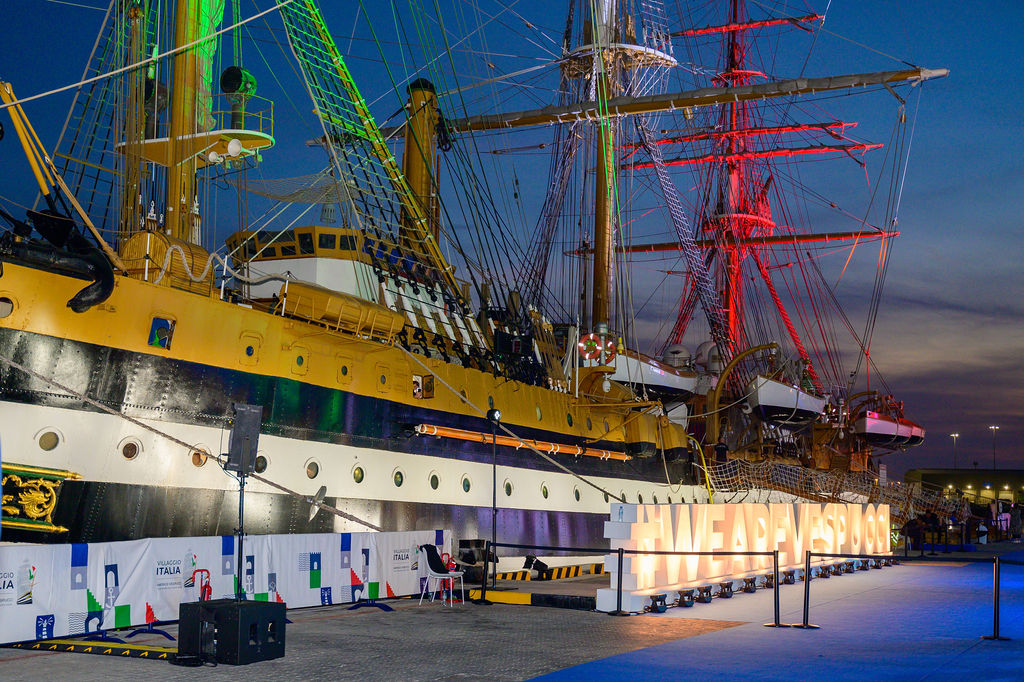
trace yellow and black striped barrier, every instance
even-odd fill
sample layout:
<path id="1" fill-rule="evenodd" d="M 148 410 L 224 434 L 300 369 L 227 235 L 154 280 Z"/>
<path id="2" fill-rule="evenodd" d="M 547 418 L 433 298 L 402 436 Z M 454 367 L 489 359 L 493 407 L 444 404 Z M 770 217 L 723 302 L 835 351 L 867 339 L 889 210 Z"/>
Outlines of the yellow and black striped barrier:
<path id="1" fill-rule="evenodd" d="M 516 571 L 500 573 L 496 573 L 496 579 L 500 580 L 519 581 L 527 581 L 531 580 L 531 571 L 524 569 Z"/>
<path id="2" fill-rule="evenodd" d="M 515 592 L 500 590 L 487 590 L 486 599 L 494 603 L 505 604 L 563 608 L 577 610 L 592 611 L 596 609 L 596 598 L 592 596 Z M 481 599 L 481 589 L 471 589 L 467 591 L 471 600 Z"/>
<path id="3" fill-rule="evenodd" d="M 605 574 L 605 567 L 603 562 L 601 563 L 597 563 L 589 564 L 589 573 L 593 575 L 598 575 Z"/>
<path id="4" fill-rule="evenodd" d="M 538 580 L 555 580 L 574 577 L 578 577 L 582 575 L 583 569 L 583 565 L 574 565 L 570 566 L 551 567 L 539 573 Z"/>
<path id="5" fill-rule="evenodd" d="M 87 641 L 68 639 L 53 639 L 30 642 L 23 642 L 4 645 L 5 648 L 9 648 L 36 651 L 78 653 L 136 658 L 150 658 L 156 660 L 167 660 L 177 653 L 177 649 L 173 648 L 126 643 Z"/>

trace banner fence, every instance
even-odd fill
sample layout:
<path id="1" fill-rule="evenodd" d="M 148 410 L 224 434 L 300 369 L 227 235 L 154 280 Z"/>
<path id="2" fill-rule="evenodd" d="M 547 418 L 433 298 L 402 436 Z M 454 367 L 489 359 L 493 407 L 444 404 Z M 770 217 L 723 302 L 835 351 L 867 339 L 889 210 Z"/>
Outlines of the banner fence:
<path id="1" fill-rule="evenodd" d="M 0 643 L 86 634 L 90 632 L 177 620 L 179 603 L 199 600 L 201 591 L 209 584 L 210 599 L 234 597 L 237 553 L 235 536 L 158 538 L 119 542 L 57 545 L 0 545 Z M 420 566 L 418 546 L 432 543 L 442 552 L 451 552 L 451 532 L 447 530 L 420 531 L 246 536 L 243 546 L 242 586 L 248 600 L 286 602 L 289 608 L 335 604 L 419 594 L 426 577 L 426 566 Z"/>

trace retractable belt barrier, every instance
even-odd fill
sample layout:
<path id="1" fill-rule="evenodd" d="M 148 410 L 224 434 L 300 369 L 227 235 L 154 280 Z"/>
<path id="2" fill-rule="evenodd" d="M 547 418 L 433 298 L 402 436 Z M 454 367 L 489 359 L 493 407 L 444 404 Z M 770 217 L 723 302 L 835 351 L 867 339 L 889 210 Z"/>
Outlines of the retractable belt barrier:
<path id="1" fill-rule="evenodd" d="M 780 622 L 779 587 L 780 564 L 778 550 L 757 552 L 753 551 L 737 552 L 719 551 L 707 552 L 693 551 L 630 550 L 619 548 L 617 552 L 618 561 L 616 610 L 608 613 L 614 616 L 626 616 L 631 614 L 622 610 L 622 584 L 624 554 L 639 555 L 699 556 L 724 557 L 749 556 L 771 556 L 773 560 L 774 620 L 770 623 L 764 623 L 768 627 L 789 627 Z M 490 603 L 486 598 L 489 565 L 492 548 L 502 548 L 549 551 L 606 554 L 609 548 L 574 547 L 504 543 L 493 543 L 488 540 L 485 544 L 483 577 L 481 583 L 481 596 L 477 603 Z"/>

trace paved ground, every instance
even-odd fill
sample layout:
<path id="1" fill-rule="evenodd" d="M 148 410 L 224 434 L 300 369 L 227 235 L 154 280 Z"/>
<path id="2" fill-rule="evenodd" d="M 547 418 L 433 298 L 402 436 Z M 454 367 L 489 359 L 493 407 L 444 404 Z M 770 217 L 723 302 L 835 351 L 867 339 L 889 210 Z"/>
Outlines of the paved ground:
<path id="1" fill-rule="evenodd" d="M 772 591 L 764 590 L 687 609 L 671 609 L 665 614 L 617 618 L 597 613 L 521 606 L 417 605 L 415 600 L 395 600 L 396 611 L 388 614 L 374 609 L 316 608 L 290 612 L 285 658 L 243 667 L 178 668 L 161 661 L 0 649 L 0 680 L 130 680 L 140 679 L 279 680 L 522 680 L 543 676 L 549 680 L 680 679 L 713 675 L 718 679 L 769 680 L 818 679 L 841 680 L 1024 680 L 1024 567 L 1005 566 L 1002 581 L 1002 633 L 1014 639 L 998 643 L 979 639 L 992 630 L 991 563 L 967 563 L 961 554 L 883 569 L 812 581 L 810 622 L 821 625 L 820 630 L 768 629 L 761 624 L 772 619 Z M 782 621 L 795 622 L 802 618 L 803 583 L 781 589 Z M 1004 558 L 1024 559 L 1024 551 Z M 145 642 L 161 646 L 159 637 Z"/>

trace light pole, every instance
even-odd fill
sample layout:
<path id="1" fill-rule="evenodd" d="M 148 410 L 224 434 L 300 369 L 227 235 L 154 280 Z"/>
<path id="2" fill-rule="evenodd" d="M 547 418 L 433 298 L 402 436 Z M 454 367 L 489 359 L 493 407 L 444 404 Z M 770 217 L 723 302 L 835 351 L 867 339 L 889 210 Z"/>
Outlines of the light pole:
<path id="1" fill-rule="evenodd" d="M 951 433 L 950 436 L 953 440 L 953 467 L 955 471 L 957 468 L 957 461 L 956 452 L 957 440 L 960 434 L 958 433 Z"/>
<path id="2" fill-rule="evenodd" d="M 993 469 L 997 468 L 996 467 L 995 462 L 995 442 L 996 432 L 1001 428 L 997 425 L 988 426 L 992 432 L 992 449 L 993 465 Z"/>
<path id="3" fill-rule="evenodd" d="M 497 493 L 496 458 L 496 435 L 501 416 L 500 410 L 492 408 L 487 413 L 487 419 L 491 423 L 492 435 L 492 521 L 491 525 L 492 535 L 491 551 L 495 553 L 494 567 L 492 575 L 492 588 L 495 587 L 497 568 L 496 551 L 495 547 L 496 543 Z"/>

